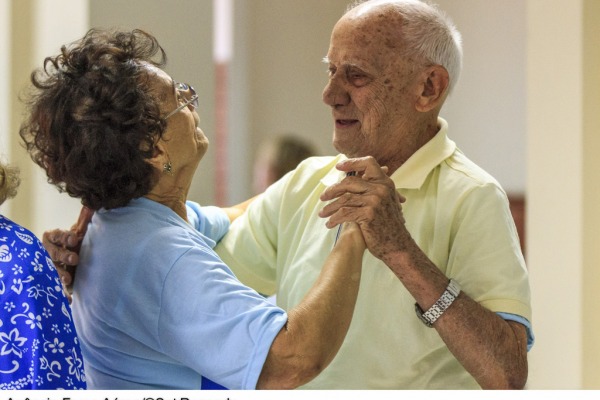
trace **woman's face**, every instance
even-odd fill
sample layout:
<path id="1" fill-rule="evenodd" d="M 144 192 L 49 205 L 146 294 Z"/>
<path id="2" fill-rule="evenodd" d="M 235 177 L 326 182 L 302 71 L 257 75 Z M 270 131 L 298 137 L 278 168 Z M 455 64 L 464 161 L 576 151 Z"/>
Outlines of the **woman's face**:
<path id="1" fill-rule="evenodd" d="M 191 179 L 200 161 L 206 152 L 209 144 L 208 140 L 199 126 L 200 119 L 196 109 L 191 104 L 182 108 L 167 118 L 167 128 L 161 140 L 167 152 L 169 161 L 171 162 L 173 175 Z M 156 79 L 156 88 L 161 104 L 162 115 L 168 115 L 192 98 L 192 89 L 183 85 L 177 85 L 170 76 L 160 69 L 155 67 L 150 67 Z"/>

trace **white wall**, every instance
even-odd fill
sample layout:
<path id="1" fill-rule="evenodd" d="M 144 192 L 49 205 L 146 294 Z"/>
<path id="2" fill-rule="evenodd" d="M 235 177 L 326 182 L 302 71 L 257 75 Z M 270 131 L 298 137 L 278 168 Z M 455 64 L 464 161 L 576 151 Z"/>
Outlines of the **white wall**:
<path id="1" fill-rule="evenodd" d="M 529 203 L 527 222 L 529 227 L 527 239 L 537 343 L 530 355 L 530 387 L 542 389 L 600 389 L 600 384 L 600 315 L 598 311 L 600 287 L 600 189 L 598 182 L 600 171 L 600 137 L 597 132 L 600 121 L 600 50 L 597 45 L 600 34 L 600 3 L 596 0 L 529 0 L 528 5 L 528 144 L 528 171 L 527 192 Z"/>
<path id="2" fill-rule="evenodd" d="M 212 0 L 173 0 L 169 1 L 159 0 L 90 0 L 90 25 L 94 27 L 130 30 L 137 28 L 143 29 L 154 35 L 167 53 L 168 61 L 165 71 L 176 80 L 190 83 L 199 94 L 200 101 L 199 112 L 202 129 L 211 142 L 214 143 L 215 119 L 214 100 L 215 86 L 212 56 L 212 19 L 213 15 Z M 213 202 L 215 183 L 213 173 L 216 161 L 214 149 L 210 148 L 201 163 L 190 190 L 190 198 L 205 204 Z"/>
<path id="3" fill-rule="evenodd" d="M 464 68 L 456 90 L 447 102 L 441 115 L 449 121 L 450 135 L 470 158 L 494 176 L 509 193 L 524 194 L 526 185 L 526 59 L 527 27 L 526 12 L 527 2 L 520 0 L 487 1 L 477 0 L 436 0 L 437 4 L 452 18 L 463 36 L 464 48 Z"/>
<path id="4" fill-rule="evenodd" d="M 534 321 L 537 332 L 537 343 L 530 355 L 531 370 L 529 379 L 531 387 L 576 389 L 581 387 L 582 361 L 582 313 L 581 284 L 582 280 L 581 223 L 582 188 L 581 171 L 582 130 L 581 33 L 582 1 L 554 1 L 551 7 L 544 1 L 530 1 L 529 12 L 533 15 L 543 15 L 544 19 L 530 20 L 529 103 L 529 167 L 528 195 L 530 202 L 528 213 L 528 253 L 533 295 Z M 553 79 L 558 71 L 562 74 L 560 80 Z M 565 132 L 569 132 L 567 141 Z"/>
<path id="5" fill-rule="evenodd" d="M 55 188 L 46 183 L 45 175 L 39 167 L 35 166 L 20 144 L 18 130 L 23 112 L 23 106 L 18 100 L 19 96 L 28 84 L 31 71 L 41 66 L 44 57 L 58 53 L 61 45 L 81 37 L 87 29 L 88 10 L 86 1 L 72 0 L 31 0 L 29 1 L 11 1 L 8 8 L 4 2 L 3 27 L 10 29 L 6 48 L 11 57 L 4 57 L 8 62 L 8 68 L 2 70 L 2 80 L 8 79 L 8 90 L 9 104 L 2 112 L 8 114 L 8 128 L 2 127 L 8 138 L 7 154 L 11 162 L 19 166 L 21 170 L 22 183 L 17 197 L 7 202 L 9 208 L 5 211 L 7 216 L 32 230 L 39 237 L 45 230 L 56 227 L 69 227 L 76 218 L 80 207 L 78 201 L 58 192 Z"/>
<path id="6" fill-rule="evenodd" d="M 333 126 L 329 109 L 322 103 L 321 94 L 327 80 L 326 66 L 321 61 L 327 53 L 331 31 L 335 23 L 343 13 L 348 2 L 344 0 L 305 0 L 301 1 L 283 0 L 236 0 L 236 7 L 241 3 L 245 5 L 246 16 L 238 16 L 246 31 L 237 35 L 236 49 L 244 49 L 245 84 L 231 90 L 246 98 L 247 120 L 236 123 L 247 125 L 248 133 L 252 138 L 251 147 L 245 150 L 250 154 L 250 161 L 254 160 L 258 144 L 268 137 L 283 133 L 294 133 L 314 143 L 322 154 L 336 154 L 331 144 Z M 252 167 L 241 166 L 237 169 L 246 177 L 246 196 L 251 195 Z M 232 67 L 237 68 L 238 58 Z"/>
<path id="7" fill-rule="evenodd" d="M 43 59 L 49 55 L 58 54 L 61 45 L 79 39 L 88 29 L 88 6 L 87 1 L 69 0 L 35 0 L 33 12 L 34 46 L 32 50 L 34 66 L 40 68 Z M 77 216 L 80 209 L 80 201 L 65 194 L 58 193 L 57 189 L 47 183 L 45 174 L 40 167 L 34 166 L 34 172 L 32 176 L 34 191 L 32 209 L 35 210 L 34 217 L 30 224 L 34 233 L 41 235 L 45 230 L 60 226 L 69 227 Z"/>
<path id="8" fill-rule="evenodd" d="M 10 74 L 8 57 L 0 57 L 0 156 L 3 161 L 8 161 L 9 151 L 9 137 L 8 133 L 10 128 L 9 119 L 10 100 L 9 91 L 9 78 Z M 0 49 L 8 49 L 10 45 L 10 26 L 9 22 L 10 8 L 10 2 L 7 0 L 0 0 Z M 5 213 L 8 211 L 12 202 L 8 202 L 5 206 L 0 206 L 0 212 Z"/>

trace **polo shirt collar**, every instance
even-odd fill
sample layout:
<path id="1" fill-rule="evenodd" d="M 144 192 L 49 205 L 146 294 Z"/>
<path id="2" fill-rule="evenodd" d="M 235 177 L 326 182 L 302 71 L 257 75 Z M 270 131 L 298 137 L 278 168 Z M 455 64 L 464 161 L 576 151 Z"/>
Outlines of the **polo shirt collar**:
<path id="1" fill-rule="evenodd" d="M 442 118 L 438 117 L 439 130 L 433 138 L 419 149 L 397 170 L 392 174 L 391 178 L 394 182 L 397 189 L 419 189 L 425 181 L 430 172 L 442 162 L 453 154 L 456 148 L 456 144 L 447 137 L 448 125 L 446 121 Z M 345 174 L 333 168 L 321 181 L 326 187 L 342 180 Z M 334 165 L 348 158 L 345 155 L 339 154 L 334 160 Z"/>
<path id="2" fill-rule="evenodd" d="M 442 162 L 453 154 L 456 148 L 456 144 L 447 137 L 448 125 L 444 119 L 438 117 L 438 124 L 440 128 L 436 135 L 428 142 L 419 149 L 397 170 L 392 174 L 391 178 L 398 189 L 418 189 L 422 186 L 430 172 Z"/>

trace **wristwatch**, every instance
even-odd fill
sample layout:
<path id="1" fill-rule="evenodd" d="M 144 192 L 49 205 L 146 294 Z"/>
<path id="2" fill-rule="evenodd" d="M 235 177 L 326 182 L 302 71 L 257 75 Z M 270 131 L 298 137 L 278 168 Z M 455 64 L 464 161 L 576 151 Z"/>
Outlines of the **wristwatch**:
<path id="1" fill-rule="evenodd" d="M 426 326 L 431 328 L 435 322 L 454 301 L 461 291 L 460 285 L 458 283 L 451 279 L 446 289 L 439 299 L 435 302 L 431 308 L 424 312 L 419 305 L 415 302 L 415 311 L 418 317 Z"/>

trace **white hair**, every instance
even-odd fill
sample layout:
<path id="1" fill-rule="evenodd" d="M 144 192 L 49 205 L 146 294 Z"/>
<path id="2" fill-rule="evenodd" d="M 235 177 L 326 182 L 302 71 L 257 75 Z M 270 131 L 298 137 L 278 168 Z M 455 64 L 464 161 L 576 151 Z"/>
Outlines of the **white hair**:
<path id="1" fill-rule="evenodd" d="M 417 0 L 364 0 L 353 3 L 348 9 L 348 11 L 360 6 L 368 8 L 383 5 L 390 5 L 402 18 L 401 34 L 405 44 L 403 52 L 404 56 L 424 59 L 428 62 L 443 66 L 448 72 L 450 80 L 449 87 L 450 93 L 456 85 L 462 69 L 462 38 L 460 33 L 449 17 L 436 5 Z"/>

